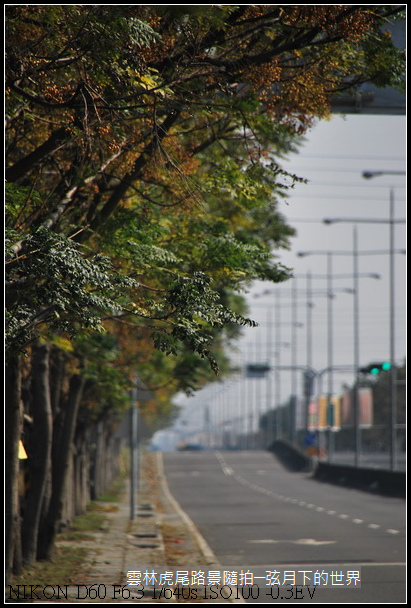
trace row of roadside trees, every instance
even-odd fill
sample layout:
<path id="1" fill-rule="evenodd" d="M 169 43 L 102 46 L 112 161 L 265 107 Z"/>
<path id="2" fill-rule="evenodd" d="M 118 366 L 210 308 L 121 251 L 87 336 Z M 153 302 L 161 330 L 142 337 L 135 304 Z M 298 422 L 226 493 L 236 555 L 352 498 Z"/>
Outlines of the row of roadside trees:
<path id="1" fill-rule="evenodd" d="M 194 390 L 226 369 L 221 344 L 236 337 L 242 325 L 251 325 L 239 293 L 254 279 L 280 282 L 292 274 L 272 253 L 287 247 L 294 232 L 278 211 L 278 202 L 300 177 L 281 170 L 281 157 L 297 150 L 302 137 L 318 118 L 328 118 L 331 96 L 363 82 L 398 86 L 403 77 L 404 59 L 383 29 L 389 19 L 401 17 L 404 8 L 392 5 L 245 5 L 187 6 L 111 5 L 10 5 L 6 7 L 6 233 L 6 452 L 6 575 L 36 561 L 52 557 L 76 454 L 85 451 L 85 487 L 113 474 L 101 475 L 94 471 L 105 459 L 93 460 L 89 453 L 97 444 L 107 446 L 130 401 L 128 393 L 137 373 L 155 397 L 142 406 L 143 419 L 153 428 L 173 415 L 172 396 L 179 390 Z M 24 491 L 19 490 L 19 443 L 21 439 L 28 455 Z"/>

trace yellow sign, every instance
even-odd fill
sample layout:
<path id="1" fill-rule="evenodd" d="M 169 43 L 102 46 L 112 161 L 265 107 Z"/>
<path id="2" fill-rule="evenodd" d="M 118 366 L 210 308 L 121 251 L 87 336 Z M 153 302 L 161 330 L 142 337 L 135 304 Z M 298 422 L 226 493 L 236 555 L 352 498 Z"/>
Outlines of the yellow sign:
<path id="1" fill-rule="evenodd" d="M 28 457 L 23 444 L 21 440 L 19 441 L 18 458 L 21 459 L 27 459 Z"/>
<path id="2" fill-rule="evenodd" d="M 323 430 L 327 428 L 327 397 L 325 396 L 319 396 L 318 399 L 318 428 L 319 430 Z"/>
<path id="3" fill-rule="evenodd" d="M 333 396 L 329 398 L 324 395 L 318 397 L 318 429 L 323 430 L 327 429 L 338 430 L 341 428 L 341 401 L 339 397 Z"/>
<path id="4" fill-rule="evenodd" d="M 337 397 L 338 396 L 333 396 L 331 399 L 331 403 L 333 408 L 333 412 L 332 429 L 335 430 L 340 430 L 341 428 L 341 398 Z"/>

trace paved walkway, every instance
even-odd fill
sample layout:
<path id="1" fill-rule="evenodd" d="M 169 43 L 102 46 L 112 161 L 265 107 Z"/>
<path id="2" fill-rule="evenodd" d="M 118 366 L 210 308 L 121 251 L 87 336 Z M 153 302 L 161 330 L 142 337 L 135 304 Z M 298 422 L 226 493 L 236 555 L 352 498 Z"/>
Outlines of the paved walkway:
<path id="1" fill-rule="evenodd" d="M 149 453 L 143 456 L 142 473 L 136 501 L 137 505 L 135 516 L 131 519 L 130 493 L 128 482 L 117 502 L 103 504 L 107 507 L 105 524 L 99 532 L 93 534 L 93 540 L 78 541 L 90 550 L 77 583 L 59 588 L 50 586 L 42 591 L 48 603 L 138 603 L 179 602 L 192 603 L 216 601 L 223 603 L 231 600 L 218 597 L 205 596 L 204 586 L 193 584 L 191 578 L 184 580 L 185 576 L 191 577 L 193 572 L 216 570 L 221 569 L 213 553 L 188 517 L 181 509 L 169 492 L 163 472 L 162 455 L 158 453 Z M 35 603 L 46 603 L 33 597 Z M 195 598 L 193 588 L 198 589 Z"/>

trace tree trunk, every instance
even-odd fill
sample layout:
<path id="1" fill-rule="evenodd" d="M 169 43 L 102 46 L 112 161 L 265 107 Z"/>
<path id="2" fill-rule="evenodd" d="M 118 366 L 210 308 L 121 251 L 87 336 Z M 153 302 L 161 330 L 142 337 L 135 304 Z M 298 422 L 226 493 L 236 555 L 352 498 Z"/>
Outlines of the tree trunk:
<path id="1" fill-rule="evenodd" d="M 12 573 L 14 559 L 15 569 L 21 569 L 14 558 L 20 555 L 18 544 L 20 537 L 19 531 L 20 521 L 18 485 L 19 469 L 18 448 L 21 435 L 22 420 L 21 401 L 21 367 L 19 355 L 15 354 L 6 363 L 5 374 L 6 392 L 5 415 L 5 425 L 6 429 L 5 438 L 5 545 L 5 575 L 7 584 Z"/>
<path id="2" fill-rule="evenodd" d="M 84 377 L 75 374 L 70 381 L 68 396 L 66 404 L 62 409 L 60 422 L 53 436 L 52 467 L 52 493 L 48 512 L 45 516 L 44 523 L 40 532 L 38 544 L 38 559 L 51 559 L 54 551 L 56 537 L 61 520 L 64 501 L 64 494 L 66 487 L 73 447 L 73 441 L 78 411 L 83 392 L 85 381 Z"/>
<path id="3" fill-rule="evenodd" d="M 32 380 L 31 390 L 32 396 L 32 415 L 33 419 L 32 432 L 32 440 L 29 453 L 29 484 L 25 499 L 25 510 L 22 530 L 23 558 L 25 564 L 32 564 L 36 560 L 37 552 L 37 543 L 40 517 L 51 466 L 52 424 L 52 417 L 49 378 L 49 346 L 37 344 L 33 349 Z"/>
<path id="4" fill-rule="evenodd" d="M 90 502 L 89 477 L 89 446 L 87 429 L 84 425 L 79 429 L 79 424 L 77 427 L 75 441 L 76 446 L 75 469 L 75 514 L 78 515 L 84 512 L 88 503 Z"/>
<path id="5" fill-rule="evenodd" d="M 93 430 L 95 434 L 94 437 L 94 442 L 95 447 L 94 452 L 94 459 L 92 472 L 93 476 L 93 492 L 92 496 L 93 500 L 97 500 L 100 496 L 102 491 L 102 470 L 104 459 L 104 439 L 103 432 L 104 434 L 103 421 L 98 421 Z"/>
<path id="6" fill-rule="evenodd" d="M 57 415 L 61 402 L 62 387 L 64 378 L 66 355 L 61 352 L 59 348 L 52 348 L 49 359 L 50 371 L 49 376 L 50 374 L 50 391 L 51 405 L 54 419 Z"/>
<path id="7" fill-rule="evenodd" d="M 61 398 L 63 387 L 66 356 L 57 348 L 51 347 L 49 358 L 49 378 L 50 396 L 52 413 L 53 435 L 51 448 L 53 453 L 54 438 L 57 426 L 55 420 L 59 419 L 59 413 L 61 409 Z M 51 461 L 48 469 L 46 483 L 41 510 L 39 528 L 39 534 L 41 534 L 40 530 L 43 530 L 46 523 L 49 510 L 52 493 L 52 463 Z"/>

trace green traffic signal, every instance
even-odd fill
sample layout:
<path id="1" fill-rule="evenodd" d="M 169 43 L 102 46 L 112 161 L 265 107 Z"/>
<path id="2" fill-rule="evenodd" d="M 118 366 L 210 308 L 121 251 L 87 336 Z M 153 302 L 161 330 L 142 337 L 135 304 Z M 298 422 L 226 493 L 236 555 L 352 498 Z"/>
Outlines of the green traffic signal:
<path id="1" fill-rule="evenodd" d="M 367 365 L 369 366 L 364 367 L 359 370 L 361 373 L 374 375 L 374 376 L 378 375 L 381 371 L 389 371 L 392 367 L 390 362 L 386 361 L 388 362 L 377 362 Z"/>

